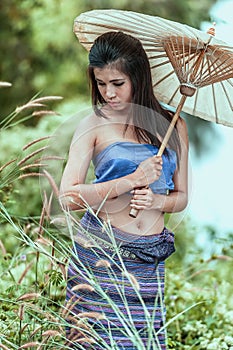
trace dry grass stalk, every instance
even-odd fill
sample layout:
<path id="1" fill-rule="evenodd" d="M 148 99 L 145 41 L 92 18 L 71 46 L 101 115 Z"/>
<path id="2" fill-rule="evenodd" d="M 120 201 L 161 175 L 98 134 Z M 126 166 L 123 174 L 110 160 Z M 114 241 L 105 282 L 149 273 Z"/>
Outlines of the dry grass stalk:
<path id="1" fill-rule="evenodd" d="M 14 159 L 9 161 L 2 166 L 0 168 L 0 172 L 2 172 L 4 168 L 5 168 L 17 160 L 17 158 Z"/>
<path id="2" fill-rule="evenodd" d="M 46 332 L 42 333 L 42 335 L 44 338 L 42 342 L 38 348 L 36 349 L 39 350 L 43 349 L 45 344 L 47 343 L 50 338 L 50 337 L 57 336 L 59 335 L 60 337 L 60 333 L 58 331 L 48 330 L 49 331 L 44 331 Z M 56 334 L 54 333 L 55 331 L 56 333 Z"/>
<path id="3" fill-rule="evenodd" d="M 19 310 L 19 319 L 22 321 L 24 317 L 24 311 L 25 305 L 23 304 L 21 304 Z"/>
<path id="4" fill-rule="evenodd" d="M 35 243 L 47 246 L 51 246 L 52 244 L 52 242 L 47 239 L 43 238 L 44 237 L 40 237 L 34 241 Z"/>
<path id="5" fill-rule="evenodd" d="M 101 259 L 97 261 L 95 266 L 98 267 L 103 267 L 110 268 L 111 266 L 110 262 L 104 259 Z"/>
<path id="6" fill-rule="evenodd" d="M 78 298 L 78 300 L 76 295 L 73 295 L 69 300 L 66 305 L 63 309 L 61 314 L 63 318 L 66 318 L 66 314 L 67 316 L 69 312 L 70 314 L 72 310 L 75 306 L 80 300 L 80 298 Z"/>
<path id="7" fill-rule="evenodd" d="M 75 237 L 75 241 L 81 245 L 85 248 L 91 248 L 96 247 L 96 243 L 93 241 L 87 240 L 86 238 L 79 236 L 77 237 Z"/>
<path id="8" fill-rule="evenodd" d="M 232 257 L 225 255 L 219 255 L 215 257 L 215 259 L 227 261 L 232 261 L 233 259 Z"/>
<path id="9" fill-rule="evenodd" d="M 32 116 L 39 116 L 50 115 L 54 115 L 52 116 L 56 115 L 60 115 L 60 114 L 54 111 L 48 110 L 41 110 L 39 111 L 34 111 L 32 114 Z"/>
<path id="10" fill-rule="evenodd" d="M 15 300 L 20 301 L 26 301 L 30 300 L 39 299 L 41 295 L 40 293 L 26 293 L 22 295 Z"/>
<path id="11" fill-rule="evenodd" d="M 66 262 L 64 263 L 59 262 L 61 263 L 58 264 L 64 278 L 66 281 L 67 275 L 66 266 Z"/>
<path id="12" fill-rule="evenodd" d="M 3 256 L 7 254 L 6 248 L 5 247 L 2 241 L 0 239 L 0 248 L 2 252 L 2 254 Z"/>
<path id="13" fill-rule="evenodd" d="M 26 343 L 19 347 L 19 350 L 22 349 L 26 349 L 32 347 L 37 347 L 41 344 L 38 342 L 28 342 L 30 343 Z"/>
<path id="14" fill-rule="evenodd" d="M 15 113 L 19 114 L 20 113 L 25 110 L 28 109 L 39 107 L 45 107 L 45 105 L 43 104 L 30 101 L 31 102 L 26 103 L 26 104 L 16 108 L 15 111 Z"/>
<path id="15" fill-rule="evenodd" d="M 82 284 L 77 285 L 72 288 L 71 291 L 77 291 L 82 290 L 90 292 L 93 292 L 95 290 L 94 287 L 86 283 L 82 283 Z"/>
<path id="16" fill-rule="evenodd" d="M 51 220 L 50 223 L 51 224 L 52 224 L 65 227 L 67 226 L 67 220 L 65 216 L 59 216 L 61 217 L 56 217 Z"/>
<path id="17" fill-rule="evenodd" d="M 83 323 L 83 320 L 77 319 L 78 315 L 74 315 L 74 316 L 69 315 L 66 319 L 70 323 L 76 326 L 77 327 L 78 327 L 82 330 L 90 331 L 91 329 L 87 325 Z M 76 330 L 74 327 L 72 331 L 75 330 Z"/>
<path id="18" fill-rule="evenodd" d="M 97 342 L 92 338 L 86 337 L 85 337 L 78 339 L 78 342 L 81 343 L 86 343 L 93 344 Z"/>
<path id="19" fill-rule="evenodd" d="M 53 330 L 48 330 L 42 333 L 43 338 L 44 337 L 50 337 L 59 336 L 61 335 L 59 331 Z"/>
<path id="20" fill-rule="evenodd" d="M 20 166 L 33 157 L 39 153 L 42 152 L 48 148 L 48 146 L 44 146 L 31 153 L 27 156 L 23 158 L 19 163 L 18 161 L 18 166 Z"/>
<path id="21" fill-rule="evenodd" d="M 133 274 L 126 272 L 128 273 L 124 272 L 123 271 L 122 275 L 128 278 L 131 282 L 135 289 L 139 291 L 140 290 L 140 286 L 137 280 Z"/>
<path id="22" fill-rule="evenodd" d="M 46 191 L 44 189 L 43 194 L 43 207 L 45 212 L 48 219 L 50 220 L 51 206 L 52 205 L 53 193 L 50 194 L 50 197 L 48 201 L 48 199 Z M 46 176 L 43 173 L 44 177 Z"/>
<path id="23" fill-rule="evenodd" d="M 61 96 L 43 96 L 45 97 L 41 97 L 34 100 L 32 101 L 37 103 L 48 101 L 55 101 L 63 99 L 63 97 Z"/>
<path id="24" fill-rule="evenodd" d="M 22 334 L 29 325 L 28 323 L 24 325 L 21 330 L 21 332 Z"/>
<path id="25" fill-rule="evenodd" d="M 20 171 L 23 171 L 31 168 L 35 168 L 44 167 L 48 165 L 49 164 L 41 163 L 31 163 L 33 164 L 29 164 L 24 166 L 20 168 Z"/>
<path id="26" fill-rule="evenodd" d="M 78 317 L 83 318 L 92 318 L 98 320 L 102 320 L 106 319 L 105 315 L 101 313 L 97 312 L 81 312 L 83 313 L 79 313 L 78 316 Z"/>
<path id="27" fill-rule="evenodd" d="M 61 314 L 62 318 L 65 318 L 69 311 L 70 311 L 70 307 L 74 306 L 73 305 L 73 300 L 76 299 L 76 295 L 73 295 L 66 304 L 63 308 Z"/>
<path id="28" fill-rule="evenodd" d="M 22 280 L 24 279 L 28 272 L 31 268 L 34 263 L 33 261 L 29 263 L 23 272 L 18 280 L 17 284 L 21 284 Z"/>
<path id="29" fill-rule="evenodd" d="M 211 269 L 201 269 L 197 271 L 190 275 L 188 279 L 191 279 L 199 275 L 205 273 L 212 272 L 215 270 Z"/>
<path id="30" fill-rule="evenodd" d="M 33 338 L 35 334 L 36 335 L 42 328 L 42 326 L 37 327 L 30 335 L 29 338 Z"/>
<path id="31" fill-rule="evenodd" d="M 43 170 L 44 175 L 46 176 L 49 182 L 56 197 L 59 197 L 59 190 L 52 176 L 45 170 Z"/>
<path id="32" fill-rule="evenodd" d="M 74 341 L 78 340 L 80 338 L 80 334 L 76 334 L 71 336 L 69 335 L 68 339 L 67 337 L 68 341 L 65 343 L 66 348 L 69 347 L 67 348 L 72 348 L 73 344 L 74 346 Z"/>
<path id="33" fill-rule="evenodd" d="M 0 344 L 0 349 L 6 350 L 10 350 L 6 345 Z"/>
<path id="34" fill-rule="evenodd" d="M 53 192 L 50 193 L 49 201 L 47 198 L 47 195 L 45 190 L 44 192 L 45 208 L 48 219 L 49 220 L 50 220 L 51 212 L 52 201 L 54 196 Z"/>
<path id="35" fill-rule="evenodd" d="M 60 160 L 64 161 L 65 159 L 65 158 L 58 156 L 46 156 L 39 158 L 36 160 L 35 159 L 35 163 L 38 162 L 46 160 Z"/>
<path id="36" fill-rule="evenodd" d="M 60 322 L 59 318 L 55 317 L 50 313 L 46 312 L 45 315 L 46 319 L 52 322 L 54 322 L 52 323 L 57 325 L 55 326 L 59 329 L 59 333 L 61 336 L 64 332 L 64 331 L 63 327 L 59 324 Z"/>
<path id="37" fill-rule="evenodd" d="M 41 236 L 44 232 L 44 223 L 45 219 L 46 211 L 45 207 L 46 203 L 43 203 L 43 205 L 41 213 L 39 222 L 39 226 L 38 237 L 42 237 Z"/>
<path id="38" fill-rule="evenodd" d="M 0 87 L 10 87 L 13 85 L 11 83 L 7 82 L 0 81 Z"/>
<path id="39" fill-rule="evenodd" d="M 30 177 L 38 177 L 42 176 L 44 177 L 45 175 L 38 172 L 39 173 L 35 172 L 31 172 L 29 173 L 20 175 L 18 178 L 19 179 L 24 179 Z"/>
<path id="40" fill-rule="evenodd" d="M 33 145 L 39 142 L 43 141 L 47 139 L 49 139 L 53 136 L 44 136 L 46 137 L 42 137 L 34 140 L 25 145 L 22 149 L 25 150 L 27 149 Z"/>

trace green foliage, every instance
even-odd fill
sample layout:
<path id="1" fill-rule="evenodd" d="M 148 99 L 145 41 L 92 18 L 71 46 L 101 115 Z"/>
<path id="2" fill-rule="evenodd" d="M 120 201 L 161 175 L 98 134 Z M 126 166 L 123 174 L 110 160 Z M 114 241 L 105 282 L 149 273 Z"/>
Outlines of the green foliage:
<path id="1" fill-rule="evenodd" d="M 58 349 L 64 348 L 66 322 L 64 318 L 66 310 L 64 302 L 66 281 L 65 280 L 65 269 L 68 257 L 73 253 L 69 250 L 72 242 L 60 233 L 65 229 L 53 226 L 45 219 L 43 225 L 42 232 L 36 222 L 15 226 L 14 251 L 8 244 L 8 237 L 1 231 L 0 236 L 2 253 L 0 257 L 0 323 L 1 327 L 0 336 L 1 341 L 13 349 L 30 341 L 41 343 L 45 338 L 46 331 L 51 330 L 55 336 L 47 338 L 45 346 L 52 346 L 56 343 Z M 173 254 L 167 262 L 166 303 L 167 308 L 168 334 L 169 349 L 174 350 L 190 349 L 203 350 L 220 350 L 225 349 L 232 350 L 232 339 L 231 334 L 233 317 L 232 306 L 232 286 L 230 273 L 233 266 L 233 248 L 230 244 L 232 237 L 222 243 L 221 254 L 214 254 L 207 259 L 202 259 L 203 251 L 193 252 L 186 247 L 183 257 L 178 253 L 184 250 L 183 242 L 190 238 L 190 233 L 183 227 L 177 229 L 177 253 Z"/>
<path id="2" fill-rule="evenodd" d="M 86 78 L 84 72 L 86 68 L 86 52 L 78 45 L 72 43 L 76 40 L 72 33 L 72 21 L 79 13 L 94 8 L 119 8 L 143 12 L 185 22 L 197 27 L 200 20 L 206 19 L 208 6 L 214 1 L 175 1 L 160 2 L 149 0 L 145 2 L 121 0 L 116 3 L 112 1 L 84 1 L 42 0 L 32 1 L 2 0 L 0 4 L 0 71 L 1 79 L 10 81 L 14 84 L 12 89 L 1 90 L 0 101 L 2 108 L 2 117 L 8 113 L 8 109 L 36 95 L 37 90 L 45 90 L 49 94 L 55 93 L 65 97 L 66 103 L 59 107 L 63 115 L 32 118 L 25 114 L 27 126 L 17 122 L 19 116 L 14 113 L 7 129 L 2 126 L 0 144 L 0 252 L 0 343 L 11 349 L 17 349 L 25 343 L 33 342 L 46 348 L 64 349 L 66 324 L 64 302 L 65 297 L 67 261 L 71 253 L 70 249 L 71 243 L 66 234 L 68 229 L 55 226 L 42 204 L 42 198 L 45 199 L 44 188 L 48 199 L 52 189 L 46 177 L 47 188 L 38 177 L 20 177 L 30 173 L 31 169 L 21 169 L 18 163 L 41 147 L 49 146 L 52 156 L 61 155 L 65 158 L 54 166 L 50 164 L 48 169 L 56 179 L 58 185 L 73 128 L 82 114 L 68 120 L 68 115 L 74 111 L 77 105 L 85 105 L 87 90 Z M 203 258 L 205 252 L 198 245 L 195 239 L 196 233 L 187 218 L 176 229 L 176 242 L 177 252 L 167 260 L 167 281 L 166 296 L 169 350 L 183 349 L 210 350 L 233 349 L 232 328 L 233 319 L 231 274 L 233 262 L 232 233 L 228 234 L 228 239 L 220 239 L 214 228 L 209 228 L 210 255 Z M 36 139 L 42 140 L 24 150 L 25 145 Z M 59 143 L 55 142 L 50 139 L 41 139 L 54 134 Z M 38 158 L 36 156 L 29 159 L 33 164 Z M 87 181 L 91 181 L 93 175 L 91 171 Z M 65 137 L 59 137 L 66 130 Z M 10 160 L 12 163 L 3 168 Z M 43 156 L 50 154 L 43 151 Z M 22 165 L 29 165 L 27 160 Z M 74 96 L 80 97 L 74 100 Z"/>
<path id="3" fill-rule="evenodd" d="M 9 114 L 11 107 L 28 100 L 40 90 L 47 95 L 54 94 L 63 96 L 67 101 L 75 96 L 83 96 L 88 100 L 88 86 L 86 77 L 87 53 L 78 42 L 73 33 L 73 20 L 82 12 L 93 9 L 112 8 L 142 12 L 167 18 L 185 23 L 198 28 L 201 21 L 208 20 L 208 10 L 215 0 L 207 0 L 200 2 L 193 0 L 162 1 L 150 0 L 143 1 L 139 0 L 134 1 L 126 0 L 117 1 L 113 0 L 39 0 L 35 1 L 27 0 L 0 0 L 0 80 L 12 82 L 12 89 L 6 89 L 0 94 L 1 115 L 0 119 Z M 33 119 L 31 123 L 37 121 Z"/>

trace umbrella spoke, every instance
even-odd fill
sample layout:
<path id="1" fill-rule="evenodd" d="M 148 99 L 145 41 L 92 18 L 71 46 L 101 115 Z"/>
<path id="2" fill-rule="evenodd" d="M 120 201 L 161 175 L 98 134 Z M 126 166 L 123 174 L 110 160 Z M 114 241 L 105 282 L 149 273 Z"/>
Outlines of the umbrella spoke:
<path id="1" fill-rule="evenodd" d="M 179 91 L 180 87 L 178 86 L 176 90 L 175 90 L 173 94 L 168 101 L 168 104 L 172 104 L 175 97 Z"/>
<path id="2" fill-rule="evenodd" d="M 152 85 L 155 87 L 156 87 L 165 80 L 169 77 L 174 74 L 174 71 L 171 71 L 162 77 Z"/>
<path id="3" fill-rule="evenodd" d="M 92 45 L 94 40 L 100 35 L 108 31 L 122 31 L 139 39 L 142 43 L 148 56 L 150 64 L 155 92 L 161 102 L 167 103 L 176 108 L 180 101 L 180 95 L 179 90 L 181 86 L 186 88 L 192 86 L 197 89 L 194 95 L 187 98 L 183 107 L 184 112 L 198 116 L 207 120 L 213 121 L 227 125 L 233 126 L 233 103 L 232 99 L 233 93 L 233 47 L 209 34 L 183 24 L 158 17 L 143 14 L 130 11 L 116 10 L 93 10 L 80 15 L 75 21 L 74 30 L 81 44 L 89 50 Z M 181 89 L 182 94 L 187 90 Z"/>
<path id="4" fill-rule="evenodd" d="M 211 85 L 212 89 L 213 103 L 214 106 L 215 118 L 216 123 L 219 123 L 217 110 L 217 106 L 215 93 L 215 89 L 214 84 Z"/>
<path id="5" fill-rule="evenodd" d="M 227 100 L 229 104 L 231 110 L 233 111 L 233 107 L 232 98 L 230 98 L 229 94 L 225 86 L 222 81 L 220 82 L 222 89 L 223 89 Z M 233 86 L 233 80 L 231 83 L 231 86 Z"/>

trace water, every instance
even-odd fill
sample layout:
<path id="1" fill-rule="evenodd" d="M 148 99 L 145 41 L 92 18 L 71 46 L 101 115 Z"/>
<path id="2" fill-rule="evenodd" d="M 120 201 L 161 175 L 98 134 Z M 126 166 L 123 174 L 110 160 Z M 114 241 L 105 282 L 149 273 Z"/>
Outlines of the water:
<path id="1" fill-rule="evenodd" d="M 203 155 L 201 160 L 196 160 L 193 153 L 192 148 L 190 154 L 191 158 L 190 163 L 191 167 L 192 179 L 191 199 L 188 214 L 200 233 L 203 233 L 203 226 L 208 225 L 215 227 L 219 236 L 226 236 L 227 232 L 233 232 L 232 214 L 233 188 L 233 159 L 232 155 L 233 147 L 233 128 L 226 127 L 221 125 L 216 125 L 217 137 L 213 137 L 211 141 L 211 148 L 213 145 L 213 152 L 210 154 Z M 216 23 L 216 38 L 221 39 L 233 46 L 233 0 L 222 1 L 220 0 L 213 6 L 210 13 L 213 19 Z M 201 29 L 205 31 L 211 26 L 211 23 L 203 23 Z"/>

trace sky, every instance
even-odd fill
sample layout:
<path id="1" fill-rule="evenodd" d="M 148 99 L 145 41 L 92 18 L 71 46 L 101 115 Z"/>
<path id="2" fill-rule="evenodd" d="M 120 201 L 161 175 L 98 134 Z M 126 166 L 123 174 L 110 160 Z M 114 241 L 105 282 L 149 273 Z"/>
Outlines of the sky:
<path id="1" fill-rule="evenodd" d="M 210 140 L 213 144 L 213 152 L 207 154 L 202 156 L 201 160 L 196 160 L 192 148 L 190 152 L 190 169 L 192 181 L 190 195 L 190 203 L 187 212 L 196 227 L 201 227 L 204 225 L 209 225 L 214 226 L 223 237 L 226 232 L 233 231 L 233 222 L 232 218 L 233 206 L 233 140 L 233 128 L 220 125 L 216 125 L 215 128 L 218 134 Z M 233 0 L 220 0 L 212 8 L 210 14 L 216 24 L 216 38 L 224 41 L 233 46 Z M 204 22 L 201 29 L 205 32 L 211 25 L 211 23 Z"/>

